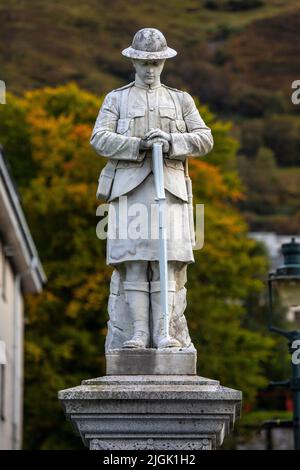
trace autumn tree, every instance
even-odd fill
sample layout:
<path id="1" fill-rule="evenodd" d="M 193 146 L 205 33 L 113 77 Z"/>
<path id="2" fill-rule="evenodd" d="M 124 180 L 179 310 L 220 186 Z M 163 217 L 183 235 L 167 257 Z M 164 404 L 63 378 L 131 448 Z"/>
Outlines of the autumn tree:
<path id="1" fill-rule="evenodd" d="M 101 100 L 72 84 L 56 88 L 47 88 L 26 93 L 20 98 L 9 96 L 7 105 L 0 110 L 0 138 L 5 145 L 7 154 L 18 183 L 24 209 L 48 278 L 44 291 L 39 297 L 29 297 L 26 302 L 25 357 L 25 447 L 29 449 L 63 449 L 80 447 L 80 439 L 74 437 L 70 425 L 66 421 L 57 399 L 58 390 L 78 385 L 82 379 L 105 374 L 104 342 L 106 331 L 108 293 L 111 270 L 105 263 L 105 242 L 98 239 L 95 232 L 97 222 L 95 193 L 98 174 L 104 163 L 104 158 L 96 156 L 89 146 L 89 139 Z M 264 371 L 274 343 L 262 329 L 251 328 L 245 321 L 247 314 L 247 301 L 250 295 L 255 305 L 264 290 L 263 283 L 267 268 L 266 259 L 258 245 L 247 237 L 248 228 L 236 206 L 244 195 L 236 170 L 237 143 L 230 135 L 230 124 L 219 121 L 205 108 L 200 108 L 204 119 L 212 128 L 215 144 L 213 152 L 206 157 L 190 160 L 190 173 L 193 180 L 194 202 L 205 204 L 205 243 L 203 249 L 195 252 L 196 263 L 189 267 L 187 316 L 192 337 L 199 353 L 198 363 L 200 375 L 221 380 L 223 384 L 243 390 L 245 403 L 253 403 L 258 389 L 268 384 Z"/>

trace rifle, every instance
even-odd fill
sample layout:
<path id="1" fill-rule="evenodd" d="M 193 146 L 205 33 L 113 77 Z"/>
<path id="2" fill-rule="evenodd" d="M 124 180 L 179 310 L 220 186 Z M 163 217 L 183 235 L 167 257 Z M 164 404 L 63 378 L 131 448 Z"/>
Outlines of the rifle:
<path id="1" fill-rule="evenodd" d="M 161 143 L 154 143 L 152 150 L 153 171 L 155 184 L 156 196 L 155 200 L 158 204 L 159 241 L 159 261 L 160 283 L 160 299 L 164 322 L 164 335 L 167 340 L 169 339 L 169 322 L 168 299 L 168 277 L 167 244 L 166 212 L 166 201 L 164 185 L 163 158 L 162 145 Z"/>

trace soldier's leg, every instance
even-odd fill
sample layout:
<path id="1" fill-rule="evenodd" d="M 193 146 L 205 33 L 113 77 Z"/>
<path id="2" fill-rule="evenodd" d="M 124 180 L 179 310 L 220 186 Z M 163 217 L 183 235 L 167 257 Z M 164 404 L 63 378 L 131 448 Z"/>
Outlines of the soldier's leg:
<path id="1" fill-rule="evenodd" d="M 142 281 L 148 281 L 148 261 L 139 260 L 137 261 L 129 261 L 125 262 L 126 276 L 125 280 L 129 282 L 133 282 L 141 280 Z"/>
<path id="2" fill-rule="evenodd" d="M 159 268 L 159 262 L 157 261 L 151 261 L 150 264 L 151 269 L 152 273 L 152 277 L 151 280 L 154 281 L 159 281 L 160 277 Z M 176 266 L 176 262 L 170 261 L 168 263 L 168 279 L 171 283 L 171 281 L 175 281 L 175 274 Z"/>
<path id="3" fill-rule="evenodd" d="M 132 338 L 123 344 L 123 348 L 144 348 L 149 346 L 150 333 L 149 330 L 149 282 L 147 277 L 148 269 L 148 261 L 131 261 L 125 263 L 126 272 L 125 279 L 123 283 L 126 300 L 128 304 L 132 319 L 133 327 L 133 334 Z"/>
<path id="4" fill-rule="evenodd" d="M 171 337 L 166 338 L 164 333 L 164 320 L 160 302 L 160 288 L 159 261 L 154 261 L 150 263 L 152 274 L 150 285 L 151 306 L 152 318 L 152 339 L 154 347 L 159 348 L 180 347 L 181 345 L 179 341 Z M 174 306 L 176 289 L 175 272 L 175 262 L 169 261 L 168 264 L 168 297 L 169 319 L 171 318 Z"/>

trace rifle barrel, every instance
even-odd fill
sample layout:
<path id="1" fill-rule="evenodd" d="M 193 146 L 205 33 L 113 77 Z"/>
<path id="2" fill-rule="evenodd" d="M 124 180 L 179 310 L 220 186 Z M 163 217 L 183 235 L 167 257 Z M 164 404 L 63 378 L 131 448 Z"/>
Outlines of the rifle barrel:
<path id="1" fill-rule="evenodd" d="M 168 277 L 167 244 L 166 212 L 166 202 L 164 184 L 163 159 L 162 144 L 156 142 L 153 146 L 152 156 L 154 177 L 156 193 L 156 200 L 158 204 L 159 240 L 159 265 L 160 279 L 161 305 L 164 321 L 164 334 L 167 338 L 169 335 L 169 322 L 168 299 Z"/>

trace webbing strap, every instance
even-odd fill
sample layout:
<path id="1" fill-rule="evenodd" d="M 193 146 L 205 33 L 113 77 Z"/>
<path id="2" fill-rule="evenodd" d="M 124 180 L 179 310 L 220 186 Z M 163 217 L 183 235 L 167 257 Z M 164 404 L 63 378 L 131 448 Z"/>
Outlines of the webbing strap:
<path id="1" fill-rule="evenodd" d="M 176 91 L 168 89 L 169 92 L 173 100 L 175 107 L 176 111 L 176 115 L 177 119 L 183 120 L 182 109 L 181 104 L 179 100 L 178 94 Z"/>
<path id="2" fill-rule="evenodd" d="M 120 118 L 118 119 L 123 119 L 127 117 L 128 103 L 128 98 L 131 87 L 129 87 L 122 90 L 121 95 L 120 114 Z"/>

